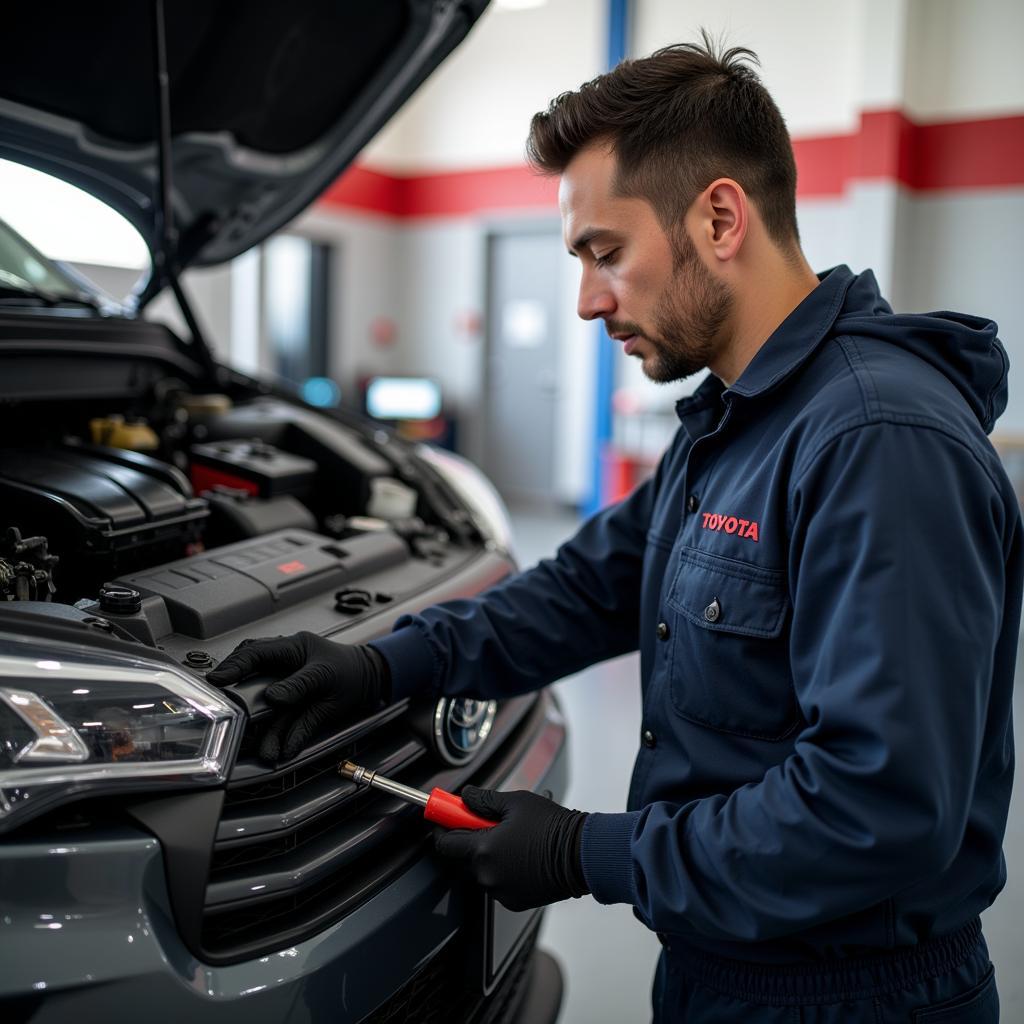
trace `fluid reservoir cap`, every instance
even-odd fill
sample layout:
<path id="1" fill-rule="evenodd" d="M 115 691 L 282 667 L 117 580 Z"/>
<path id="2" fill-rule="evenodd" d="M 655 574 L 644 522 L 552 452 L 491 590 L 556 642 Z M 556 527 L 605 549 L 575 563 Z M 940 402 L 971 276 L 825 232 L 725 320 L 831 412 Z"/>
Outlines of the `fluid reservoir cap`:
<path id="1" fill-rule="evenodd" d="M 344 588 L 335 593 L 335 610 L 347 614 L 358 614 L 370 608 L 373 598 L 369 591 L 357 588 Z"/>
<path id="2" fill-rule="evenodd" d="M 142 596 L 139 591 L 129 587 L 109 584 L 101 586 L 98 597 L 100 609 L 105 613 L 126 615 L 135 614 L 141 611 Z"/>

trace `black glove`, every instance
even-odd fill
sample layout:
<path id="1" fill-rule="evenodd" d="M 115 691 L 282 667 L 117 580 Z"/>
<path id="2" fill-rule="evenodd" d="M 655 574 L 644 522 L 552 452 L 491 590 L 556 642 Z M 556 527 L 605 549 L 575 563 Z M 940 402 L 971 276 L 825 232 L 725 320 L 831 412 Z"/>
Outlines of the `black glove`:
<path id="1" fill-rule="evenodd" d="M 275 719 L 262 739 L 259 755 L 264 761 L 292 760 L 320 730 L 347 724 L 358 712 L 376 709 L 390 698 L 390 673 L 386 659 L 371 646 L 338 644 L 309 632 L 301 632 L 291 636 L 244 641 L 205 677 L 214 685 L 225 686 L 258 674 L 280 674 L 285 676 L 265 689 L 264 696 L 270 704 L 294 710 Z"/>
<path id="2" fill-rule="evenodd" d="M 476 830 L 435 830 L 435 848 L 442 856 L 462 861 L 476 882 L 488 891 L 509 910 L 521 911 L 589 893 L 582 869 L 580 850 L 582 832 L 587 814 L 567 809 L 540 795 L 527 791 L 502 792 L 467 786 L 459 793 L 469 809 L 483 817 L 501 822 L 493 828 Z"/>

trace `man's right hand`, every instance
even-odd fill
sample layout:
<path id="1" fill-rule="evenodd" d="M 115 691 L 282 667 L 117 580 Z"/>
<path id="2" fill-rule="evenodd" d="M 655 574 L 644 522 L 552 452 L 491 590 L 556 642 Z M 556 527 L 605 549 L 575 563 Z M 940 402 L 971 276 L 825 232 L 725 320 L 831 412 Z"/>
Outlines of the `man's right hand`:
<path id="1" fill-rule="evenodd" d="M 264 690 L 267 701 L 282 710 L 264 735 L 259 752 L 261 759 L 271 762 L 292 760 L 317 733 L 346 725 L 357 713 L 377 709 L 390 695 L 390 672 L 385 658 L 371 646 L 338 644 L 309 632 L 301 632 L 291 636 L 244 641 L 215 668 L 205 675 L 208 682 L 220 686 L 232 684 L 254 675 L 270 674 L 282 676 Z"/>

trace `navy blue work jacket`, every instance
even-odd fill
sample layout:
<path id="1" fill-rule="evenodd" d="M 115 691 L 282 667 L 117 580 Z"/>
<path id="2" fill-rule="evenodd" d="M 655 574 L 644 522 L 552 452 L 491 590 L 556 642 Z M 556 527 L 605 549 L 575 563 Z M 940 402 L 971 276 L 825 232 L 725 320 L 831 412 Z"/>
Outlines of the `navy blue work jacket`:
<path id="1" fill-rule="evenodd" d="M 626 812 L 589 815 L 582 838 L 583 873 L 599 902 L 629 902 L 647 926 L 722 955 L 770 963 L 844 957 L 917 944 L 967 923 L 990 904 L 1006 880 L 1001 848 L 1012 781 L 1011 697 L 1022 587 L 1021 523 L 1016 496 L 986 435 L 1005 405 L 1007 360 L 993 323 L 962 314 L 893 315 L 870 272 L 856 276 L 845 266 L 833 269 L 770 337 L 731 388 L 711 377 L 677 407 L 681 427 L 653 477 L 623 501 L 590 519 L 556 555 L 475 599 L 449 602 L 397 623 L 397 632 L 375 643 L 390 662 L 396 698 L 422 690 L 491 698 L 526 692 L 614 655 L 641 650 L 644 740 L 637 755 Z"/>

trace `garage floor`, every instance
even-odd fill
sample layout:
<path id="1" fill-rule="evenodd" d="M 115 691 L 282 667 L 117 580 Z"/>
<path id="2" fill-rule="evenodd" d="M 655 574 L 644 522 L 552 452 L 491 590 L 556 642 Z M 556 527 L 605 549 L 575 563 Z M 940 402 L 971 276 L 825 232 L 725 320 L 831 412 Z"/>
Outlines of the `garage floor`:
<path id="1" fill-rule="evenodd" d="M 618 1024 L 643 1020 L 649 1016 L 649 992 L 659 946 L 656 939 L 625 906 L 603 907 L 588 898 L 554 905 L 547 914 L 541 941 L 562 963 L 567 987 L 560 1024 Z M 624 808 L 640 723 L 638 660 L 635 654 L 595 667 L 555 685 L 572 726 L 571 780 L 567 803 L 582 810 L 616 811 Z M 1024 857 L 1024 770 L 1018 771 L 1005 846 L 1010 877 L 1006 889 L 982 920 L 999 981 L 1003 1024 L 1024 1024 Z M 561 511 L 542 513 L 524 511 L 513 514 L 520 564 L 525 567 L 553 553 L 559 543 L 573 532 L 578 521 L 574 515 Z M 1015 720 L 1024 722 L 1024 700 L 1019 686 L 1015 695 Z M 1024 738 L 1017 726 L 1018 750 L 1024 750 Z"/>

